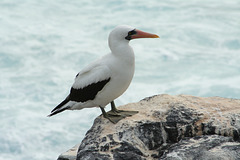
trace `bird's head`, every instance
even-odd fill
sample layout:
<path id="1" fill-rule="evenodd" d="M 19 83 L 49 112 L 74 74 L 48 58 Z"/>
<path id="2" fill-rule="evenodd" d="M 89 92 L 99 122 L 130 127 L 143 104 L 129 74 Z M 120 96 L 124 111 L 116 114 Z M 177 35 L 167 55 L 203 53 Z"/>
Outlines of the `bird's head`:
<path id="1" fill-rule="evenodd" d="M 118 26 L 114 29 L 112 31 L 109 36 L 109 40 L 115 40 L 122 41 L 124 40 L 129 41 L 133 39 L 142 38 L 159 38 L 159 36 L 158 35 L 145 32 L 142 31 L 130 26 L 124 25 L 120 25 Z"/>
<path id="2" fill-rule="evenodd" d="M 116 53 L 120 51 L 122 51 L 126 52 L 126 49 L 129 48 L 130 48 L 131 51 L 131 46 L 127 47 L 130 40 L 140 38 L 159 38 L 159 36 L 158 35 L 145 32 L 142 31 L 134 28 L 134 27 L 129 26 L 125 25 L 120 25 L 113 29 L 110 34 L 108 40 L 109 46 L 113 54 L 114 52 Z"/>

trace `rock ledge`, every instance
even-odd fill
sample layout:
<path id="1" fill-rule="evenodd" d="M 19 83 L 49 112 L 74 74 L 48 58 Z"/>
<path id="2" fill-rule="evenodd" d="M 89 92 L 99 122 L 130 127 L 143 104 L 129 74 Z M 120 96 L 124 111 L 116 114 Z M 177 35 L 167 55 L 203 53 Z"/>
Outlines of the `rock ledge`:
<path id="1" fill-rule="evenodd" d="M 172 96 L 163 94 L 146 98 L 139 102 L 128 104 L 118 108 L 128 110 L 136 110 L 140 112 L 132 117 L 128 117 L 115 124 L 113 124 L 100 116 L 96 118 L 93 125 L 86 135 L 80 145 L 59 156 L 58 160 L 70 160 L 74 159 L 81 160 L 90 160 L 94 159 L 109 160 L 113 159 L 118 160 L 124 159 L 127 160 L 144 160 L 150 159 L 157 160 L 164 159 L 168 160 L 187 159 L 189 160 L 194 159 L 232 159 L 230 160 L 240 159 L 240 100 L 217 97 L 207 97 L 207 98 L 184 95 Z"/>

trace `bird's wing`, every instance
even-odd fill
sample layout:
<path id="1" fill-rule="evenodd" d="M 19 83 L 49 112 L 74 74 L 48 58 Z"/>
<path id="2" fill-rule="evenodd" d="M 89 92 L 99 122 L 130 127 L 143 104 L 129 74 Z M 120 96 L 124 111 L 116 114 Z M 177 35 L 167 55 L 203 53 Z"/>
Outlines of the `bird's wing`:
<path id="1" fill-rule="evenodd" d="M 80 72 L 76 76 L 74 84 L 72 86 L 69 97 L 70 100 L 80 102 L 85 102 L 89 100 L 93 100 L 99 91 L 101 91 L 106 84 L 110 81 L 111 77 L 111 70 L 105 65 L 93 65 L 84 69 Z"/>
<path id="2" fill-rule="evenodd" d="M 111 77 L 111 71 L 106 65 L 102 65 L 97 62 L 94 63 L 86 67 L 81 71 L 78 73 L 73 84 L 71 88 L 70 93 L 64 101 L 63 101 L 50 112 L 52 113 L 48 116 L 51 116 L 60 112 L 68 108 L 69 108 L 69 106 L 65 106 L 69 101 L 84 102 L 88 100 L 93 100 L 99 91 L 102 90 L 105 85 L 110 81 Z"/>
<path id="3" fill-rule="evenodd" d="M 80 89 L 97 82 L 105 80 L 111 77 L 111 71 L 108 66 L 104 65 L 95 64 L 95 65 L 88 66 L 85 68 L 80 72 L 76 75 L 75 81 L 72 86 L 72 88 L 76 89 Z"/>

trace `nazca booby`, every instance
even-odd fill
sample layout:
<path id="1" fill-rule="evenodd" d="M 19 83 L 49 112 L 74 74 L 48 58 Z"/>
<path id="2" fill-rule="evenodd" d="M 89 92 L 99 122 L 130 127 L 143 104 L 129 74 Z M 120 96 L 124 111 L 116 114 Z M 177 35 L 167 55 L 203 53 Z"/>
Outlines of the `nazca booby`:
<path id="1" fill-rule="evenodd" d="M 112 30 L 110 34 L 108 40 L 109 47 L 112 52 L 97 60 L 86 67 L 76 75 L 75 80 L 71 88 L 70 93 L 63 101 L 52 110 L 50 116 L 54 115 L 61 112 L 65 110 L 79 110 L 85 108 L 100 107 L 103 116 L 108 119 L 113 123 L 116 123 L 127 116 L 131 116 L 139 112 L 135 111 L 127 111 L 119 110 L 115 107 L 114 100 L 124 93 L 129 86 L 134 74 L 135 66 L 135 58 L 133 50 L 129 43 L 130 40 L 140 38 L 159 38 L 158 35 L 145 32 L 141 31 L 130 26 L 125 25 L 121 25 Z M 111 102 L 111 111 L 105 113 L 104 107 Z"/>

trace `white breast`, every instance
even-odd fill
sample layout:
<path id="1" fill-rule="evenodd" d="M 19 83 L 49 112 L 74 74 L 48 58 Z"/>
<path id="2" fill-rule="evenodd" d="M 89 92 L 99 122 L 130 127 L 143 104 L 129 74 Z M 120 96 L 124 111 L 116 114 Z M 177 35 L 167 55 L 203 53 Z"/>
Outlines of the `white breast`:
<path id="1" fill-rule="evenodd" d="M 108 61 L 104 62 L 104 59 L 103 61 L 109 68 L 111 72 L 111 79 L 109 83 L 104 87 L 102 91 L 99 92 L 94 101 L 96 104 L 100 104 L 103 106 L 107 105 L 109 103 L 115 99 L 123 94 L 129 86 L 132 80 L 134 73 L 135 65 L 134 61 L 134 57 L 128 58 L 128 60 L 122 59 L 113 54 L 110 54 L 105 57 Z"/>

